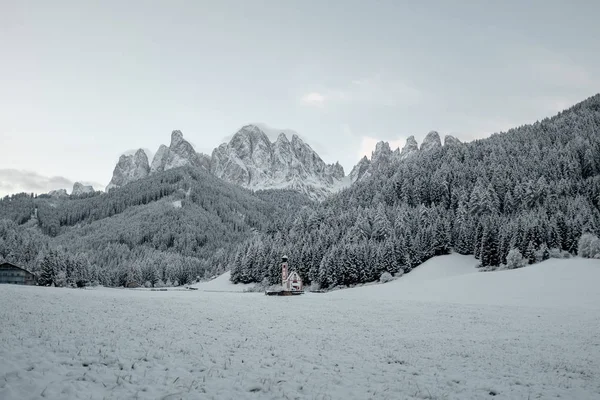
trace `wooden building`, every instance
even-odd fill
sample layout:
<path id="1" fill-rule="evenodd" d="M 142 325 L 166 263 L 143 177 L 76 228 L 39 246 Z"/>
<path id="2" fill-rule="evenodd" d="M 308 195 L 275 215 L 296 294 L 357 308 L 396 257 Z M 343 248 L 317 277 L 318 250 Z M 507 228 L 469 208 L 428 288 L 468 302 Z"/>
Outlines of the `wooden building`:
<path id="1" fill-rule="evenodd" d="M 14 284 L 31 285 L 35 285 L 37 281 L 36 276 L 32 273 L 24 269 L 9 263 L 5 262 L 5 263 L 0 264 L 0 284 Z"/>

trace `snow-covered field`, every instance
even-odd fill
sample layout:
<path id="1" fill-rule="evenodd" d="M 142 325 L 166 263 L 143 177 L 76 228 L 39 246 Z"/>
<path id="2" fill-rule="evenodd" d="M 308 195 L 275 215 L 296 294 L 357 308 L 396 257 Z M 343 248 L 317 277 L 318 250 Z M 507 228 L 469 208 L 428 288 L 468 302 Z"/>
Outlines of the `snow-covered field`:
<path id="1" fill-rule="evenodd" d="M 234 287 L 224 279 L 198 285 L 200 290 L 159 292 L 116 289 L 77 290 L 0 285 L 0 399 L 138 398 L 159 399 L 482 399 L 600 399 L 600 260 L 552 260 L 520 270 L 489 273 L 475 272 L 473 258 L 453 255 L 435 258 L 395 282 L 327 293 L 292 297 L 272 297 L 250 293 L 230 293 Z"/>

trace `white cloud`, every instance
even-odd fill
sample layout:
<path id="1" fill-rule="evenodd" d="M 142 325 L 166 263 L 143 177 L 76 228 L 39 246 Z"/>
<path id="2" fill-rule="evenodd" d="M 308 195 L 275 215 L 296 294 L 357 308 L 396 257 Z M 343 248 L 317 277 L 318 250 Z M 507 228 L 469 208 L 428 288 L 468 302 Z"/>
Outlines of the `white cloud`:
<path id="1" fill-rule="evenodd" d="M 301 99 L 302 104 L 309 106 L 318 107 L 323 107 L 326 99 L 325 96 L 318 92 L 312 92 L 305 94 Z"/>

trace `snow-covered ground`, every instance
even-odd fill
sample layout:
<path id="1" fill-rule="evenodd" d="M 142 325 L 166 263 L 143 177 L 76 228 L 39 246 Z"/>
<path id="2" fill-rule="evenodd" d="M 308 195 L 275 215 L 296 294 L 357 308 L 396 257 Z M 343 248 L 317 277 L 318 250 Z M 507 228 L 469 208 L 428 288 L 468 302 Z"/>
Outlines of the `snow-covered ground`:
<path id="1" fill-rule="evenodd" d="M 211 280 L 189 285 L 190 287 L 197 288 L 202 291 L 221 292 L 243 292 L 250 289 L 254 287 L 254 284 L 233 284 L 230 280 L 230 272 L 227 272 Z"/>
<path id="2" fill-rule="evenodd" d="M 600 399 L 600 288 L 600 260 L 553 260 L 520 270 L 489 273 L 475 272 L 473 258 L 453 255 L 435 258 L 395 282 L 334 292 L 291 297 L 271 297 L 260 294 L 211 292 L 232 286 L 223 279 L 202 284 L 206 290 L 159 292 L 112 289 L 80 290 L 2 285 L 0 291 L 0 399 L 139 398 L 158 399 L 482 399 Z"/>

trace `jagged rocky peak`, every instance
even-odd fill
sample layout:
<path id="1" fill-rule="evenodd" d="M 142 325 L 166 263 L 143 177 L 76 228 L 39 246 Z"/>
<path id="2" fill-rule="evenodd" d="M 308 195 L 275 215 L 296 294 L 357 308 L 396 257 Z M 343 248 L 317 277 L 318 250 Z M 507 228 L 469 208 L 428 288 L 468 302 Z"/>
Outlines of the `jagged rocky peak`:
<path id="1" fill-rule="evenodd" d="M 79 182 L 75 182 L 72 190 L 71 195 L 75 195 L 76 196 L 84 194 L 92 193 L 95 191 L 94 190 L 93 186 L 89 185 L 84 185 Z"/>
<path id="2" fill-rule="evenodd" d="M 407 138 L 405 146 L 403 148 L 400 153 L 400 157 L 401 159 L 405 159 L 411 155 L 419 151 L 418 143 L 416 141 L 413 135 Z"/>
<path id="3" fill-rule="evenodd" d="M 379 141 L 376 145 L 370 159 L 365 156 L 357 163 L 349 174 L 349 178 L 352 183 L 371 176 L 373 172 L 389 164 L 392 159 L 396 157 L 398 153 L 391 150 L 389 143 L 384 141 Z"/>
<path id="4" fill-rule="evenodd" d="M 207 156 L 197 153 L 192 145 L 184 139 L 183 134 L 180 130 L 173 130 L 171 134 L 171 139 L 170 146 L 161 145 L 154 156 L 150 172 L 153 173 L 160 172 L 179 167 L 190 165 L 198 167 L 202 167 L 208 170 L 211 163 L 206 161 Z"/>
<path id="5" fill-rule="evenodd" d="M 287 143 L 289 144 L 290 142 L 286 134 L 282 132 L 278 135 L 277 139 L 275 143 Z"/>
<path id="6" fill-rule="evenodd" d="M 426 136 L 421 145 L 420 151 L 427 151 L 441 147 L 441 140 L 438 132 L 436 131 L 430 131 Z"/>
<path id="7" fill-rule="evenodd" d="M 48 195 L 54 198 L 61 198 L 68 197 L 68 195 L 66 189 L 56 189 L 58 190 L 53 190 L 49 192 L 48 191 Z"/>
<path id="8" fill-rule="evenodd" d="M 272 145 L 264 132 L 258 127 L 254 125 L 246 125 L 237 131 L 228 143 L 224 143 L 214 150 L 212 154 L 211 165 L 211 172 L 218 177 L 232 183 L 247 187 L 252 187 L 256 181 L 262 180 L 267 171 L 268 167 L 273 161 L 273 152 Z"/>
<path id="9" fill-rule="evenodd" d="M 364 157 L 356 164 L 352 170 L 349 175 L 350 181 L 353 183 L 370 175 L 371 162 L 366 156 L 362 156 Z"/>
<path id="10" fill-rule="evenodd" d="M 227 181 L 252 189 L 288 188 L 303 192 L 314 198 L 321 198 L 337 189 L 344 175 L 343 167 L 337 163 L 329 166 L 321 159 L 317 153 L 296 134 L 292 134 L 290 139 L 284 132 L 279 133 L 275 142 L 271 142 L 263 129 L 255 125 L 246 125 L 237 132 L 228 143 L 223 144 L 213 151 L 211 162 L 211 172 L 218 177 Z"/>
<path id="11" fill-rule="evenodd" d="M 445 146 L 459 145 L 463 143 L 458 139 L 453 136 L 449 135 L 446 135 L 444 139 L 444 146 Z"/>
<path id="12" fill-rule="evenodd" d="M 230 145 L 237 146 L 249 146 L 248 151 L 252 150 L 254 146 L 260 143 L 265 144 L 270 142 L 265 132 L 262 131 L 258 126 L 252 125 L 245 125 L 235 133 L 229 143 Z"/>
<path id="13" fill-rule="evenodd" d="M 372 152 L 371 161 L 372 164 L 378 164 L 384 162 L 388 162 L 392 156 L 393 153 L 390 147 L 388 142 L 381 141 L 376 144 L 376 149 Z"/>
<path id="14" fill-rule="evenodd" d="M 113 172 L 113 176 L 109 184 L 106 189 L 107 193 L 112 188 L 124 186 L 129 183 L 146 177 L 150 172 L 150 168 L 147 156 L 143 149 L 138 149 L 135 154 L 127 155 L 121 155 L 117 164 Z"/>
<path id="15" fill-rule="evenodd" d="M 183 142 L 184 141 L 183 137 L 183 133 L 179 130 L 173 130 L 171 134 L 171 146 L 175 146 Z"/>
<path id="16" fill-rule="evenodd" d="M 240 158 L 244 159 L 249 158 L 256 162 L 261 163 L 271 159 L 272 155 L 272 145 L 267 136 L 260 128 L 254 125 L 246 125 L 239 130 L 233 137 L 230 142 L 230 147 L 234 148 Z"/>
<path id="17" fill-rule="evenodd" d="M 169 149 L 170 148 L 164 145 L 160 145 L 159 148 L 155 154 L 152 162 L 150 172 L 153 173 L 160 172 L 164 171 L 164 167 L 166 163 L 166 159 L 168 154 Z"/>

